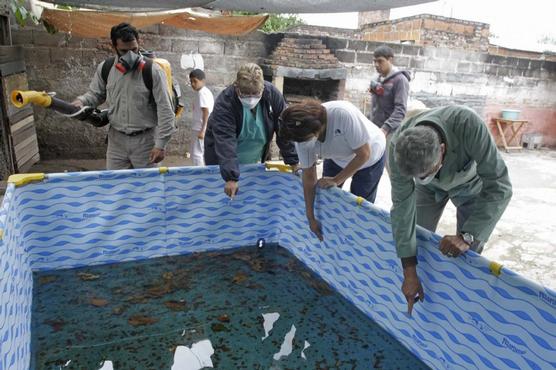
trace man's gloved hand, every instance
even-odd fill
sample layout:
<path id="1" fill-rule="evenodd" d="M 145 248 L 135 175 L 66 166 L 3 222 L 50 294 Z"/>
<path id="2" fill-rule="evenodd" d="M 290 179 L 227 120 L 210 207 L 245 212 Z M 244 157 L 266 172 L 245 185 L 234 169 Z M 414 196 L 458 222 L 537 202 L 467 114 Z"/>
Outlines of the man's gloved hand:
<path id="1" fill-rule="evenodd" d="M 109 123 L 108 114 L 108 109 L 102 110 L 94 109 L 86 120 L 88 122 L 92 124 L 93 126 L 98 127 L 102 127 L 108 124 Z"/>
<path id="2" fill-rule="evenodd" d="M 156 147 L 152 149 L 149 156 L 149 162 L 152 163 L 158 163 L 162 161 L 164 159 L 165 155 L 165 151 L 164 149 L 156 148 Z"/>

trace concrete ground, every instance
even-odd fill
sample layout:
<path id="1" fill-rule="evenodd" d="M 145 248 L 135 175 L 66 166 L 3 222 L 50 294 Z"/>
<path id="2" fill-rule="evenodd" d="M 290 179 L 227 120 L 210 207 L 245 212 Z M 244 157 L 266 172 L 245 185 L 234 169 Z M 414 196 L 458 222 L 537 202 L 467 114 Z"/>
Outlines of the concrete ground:
<path id="1" fill-rule="evenodd" d="M 508 207 L 496 227 L 483 252 L 483 256 L 500 263 L 506 267 L 546 286 L 556 290 L 556 151 L 529 151 L 525 150 L 520 152 L 501 153 L 508 167 L 513 187 L 513 197 Z M 454 234 L 456 230 L 456 208 L 449 202 L 441 219 L 437 232 L 441 235 Z M 380 183 L 376 204 L 380 207 L 387 209 L 391 208 L 390 183 L 385 170 L 385 175 Z"/>
<path id="2" fill-rule="evenodd" d="M 556 289 L 556 213 L 556 151 L 525 151 L 520 152 L 501 153 L 509 168 L 514 194 L 511 202 L 482 253 L 488 258 L 494 260 L 515 271 L 552 289 Z M 103 169 L 105 164 L 104 160 L 47 160 L 35 165 L 30 172 L 55 172 L 93 170 Z M 439 234 L 455 233 L 456 225 L 455 207 L 449 203 L 440 222 Z M 388 210 L 391 205 L 389 179 L 385 170 L 384 176 L 380 183 L 377 198 L 376 205 Z M 162 162 L 163 166 L 183 166 L 192 163 L 183 157 L 169 157 Z M 344 187 L 349 190 L 349 184 L 345 183 Z"/>

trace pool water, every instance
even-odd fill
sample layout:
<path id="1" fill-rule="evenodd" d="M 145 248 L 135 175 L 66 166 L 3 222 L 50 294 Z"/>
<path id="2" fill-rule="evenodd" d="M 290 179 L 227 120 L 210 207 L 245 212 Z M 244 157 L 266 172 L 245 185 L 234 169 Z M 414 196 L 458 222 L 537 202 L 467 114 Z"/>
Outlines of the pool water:
<path id="1" fill-rule="evenodd" d="M 335 291 L 291 254 L 279 246 L 266 245 L 262 248 L 250 247 L 221 252 L 211 252 L 73 269 L 35 273 L 32 319 L 32 369 L 150 369 L 195 370 L 204 368 L 229 369 L 424 369 L 428 368 L 392 337 Z"/>

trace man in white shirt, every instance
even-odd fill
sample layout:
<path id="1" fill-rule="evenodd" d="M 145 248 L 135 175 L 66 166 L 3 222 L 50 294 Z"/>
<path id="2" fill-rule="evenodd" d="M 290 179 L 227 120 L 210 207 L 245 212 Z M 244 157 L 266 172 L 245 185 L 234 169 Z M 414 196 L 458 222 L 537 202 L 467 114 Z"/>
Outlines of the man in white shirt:
<path id="1" fill-rule="evenodd" d="M 190 150 L 189 150 L 194 166 L 204 166 L 204 138 L 209 116 L 213 109 L 214 103 L 214 99 L 212 93 L 205 85 L 205 73 L 199 69 L 195 69 L 189 73 L 189 76 L 192 88 L 195 93 L 192 103 L 192 136 L 190 142 Z"/>
<path id="2" fill-rule="evenodd" d="M 333 101 L 322 104 L 315 100 L 308 100 L 298 104 L 291 105 L 282 113 L 281 120 L 280 133 L 285 139 L 294 141 L 299 159 L 300 166 L 303 170 L 303 183 L 307 216 L 311 229 L 319 239 L 323 239 L 320 225 L 314 215 L 314 206 L 315 186 L 326 188 L 337 186 L 341 187 L 345 180 L 352 177 L 351 187 L 350 191 L 355 195 L 361 196 L 371 202 L 375 200 L 378 186 L 384 167 L 386 139 L 384 133 L 364 116 L 354 105 L 346 101 Z M 317 181 L 316 164 L 318 158 L 325 159 L 324 164 L 323 178 Z"/>

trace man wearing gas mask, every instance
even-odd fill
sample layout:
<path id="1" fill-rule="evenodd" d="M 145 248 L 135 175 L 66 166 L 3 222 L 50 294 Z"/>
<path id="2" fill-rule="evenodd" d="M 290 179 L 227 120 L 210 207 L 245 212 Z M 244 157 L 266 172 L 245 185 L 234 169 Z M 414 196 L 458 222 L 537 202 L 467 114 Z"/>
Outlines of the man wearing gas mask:
<path id="1" fill-rule="evenodd" d="M 458 257 L 470 249 L 480 253 L 513 195 L 507 168 L 486 125 L 474 111 L 462 106 L 446 106 L 423 111 L 404 121 L 399 130 L 392 135 L 389 149 L 392 196 L 391 222 L 398 255 L 402 262 L 404 278 L 402 288 L 410 314 L 415 301 L 424 299 L 424 291 L 417 274 L 416 224 L 434 232 L 449 199 L 457 208 L 457 229 L 455 235 L 446 235 L 440 240 L 439 249 L 446 257 Z"/>
<path id="2" fill-rule="evenodd" d="M 140 54 L 138 31 L 133 27 L 125 22 L 112 27 L 110 34 L 113 48 L 117 55 L 113 62 L 106 78 L 103 78 L 103 64 L 112 62 L 112 58 L 99 64 L 88 91 L 75 99 L 73 104 L 79 107 L 84 105 L 95 107 L 106 101 L 108 107 L 110 127 L 108 134 L 108 142 L 106 166 L 109 170 L 152 167 L 164 159 L 166 146 L 175 129 L 175 117 L 168 90 L 165 73 L 156 63 L 152 63 L 152 90 L 145 85 L 142 71 L 148 61 Z"/>
<path id="3" fill-rule="evenodd" d="M 376 78 L 371 81 L 369 91 L 372 95 L 371 108 L 371 121 L 379 127 L 384 133 L 387 136 L 398 128 L 406 113 L 409 90 L 410 72 L 399 69 L 393 65 L 394 57 L 393 51 L 390 47 L 382 45 L 376 49 L 373 54 L 374 65 L 378 75 Z"/>
<path id="4" fill-rule="evenodd" d="M 235 196 L 239 188 L 240 170 L 238 165 L 263 162 L 269 158 L 270 150 L 270 144 L 275 133 L 277 137 L 276 141 L 282 156 L 286 164 L 297 166 L 298 160 L 293 143 L 285 140 L 279 135 L 279 118 L 286 105 L 284 98 L 280 91 L 269 82 L 264 81 L 263 73 L 260 67 L 252 62 L 240 67 L 234 83 L 220 93 L 215 102 L 213 110 L 209 118 L 204 142 L 205 148 L 204 156 L 206 165 L 219 165 L 222 178 L 225 182 L 224 192 L 231 198 Z"/>

